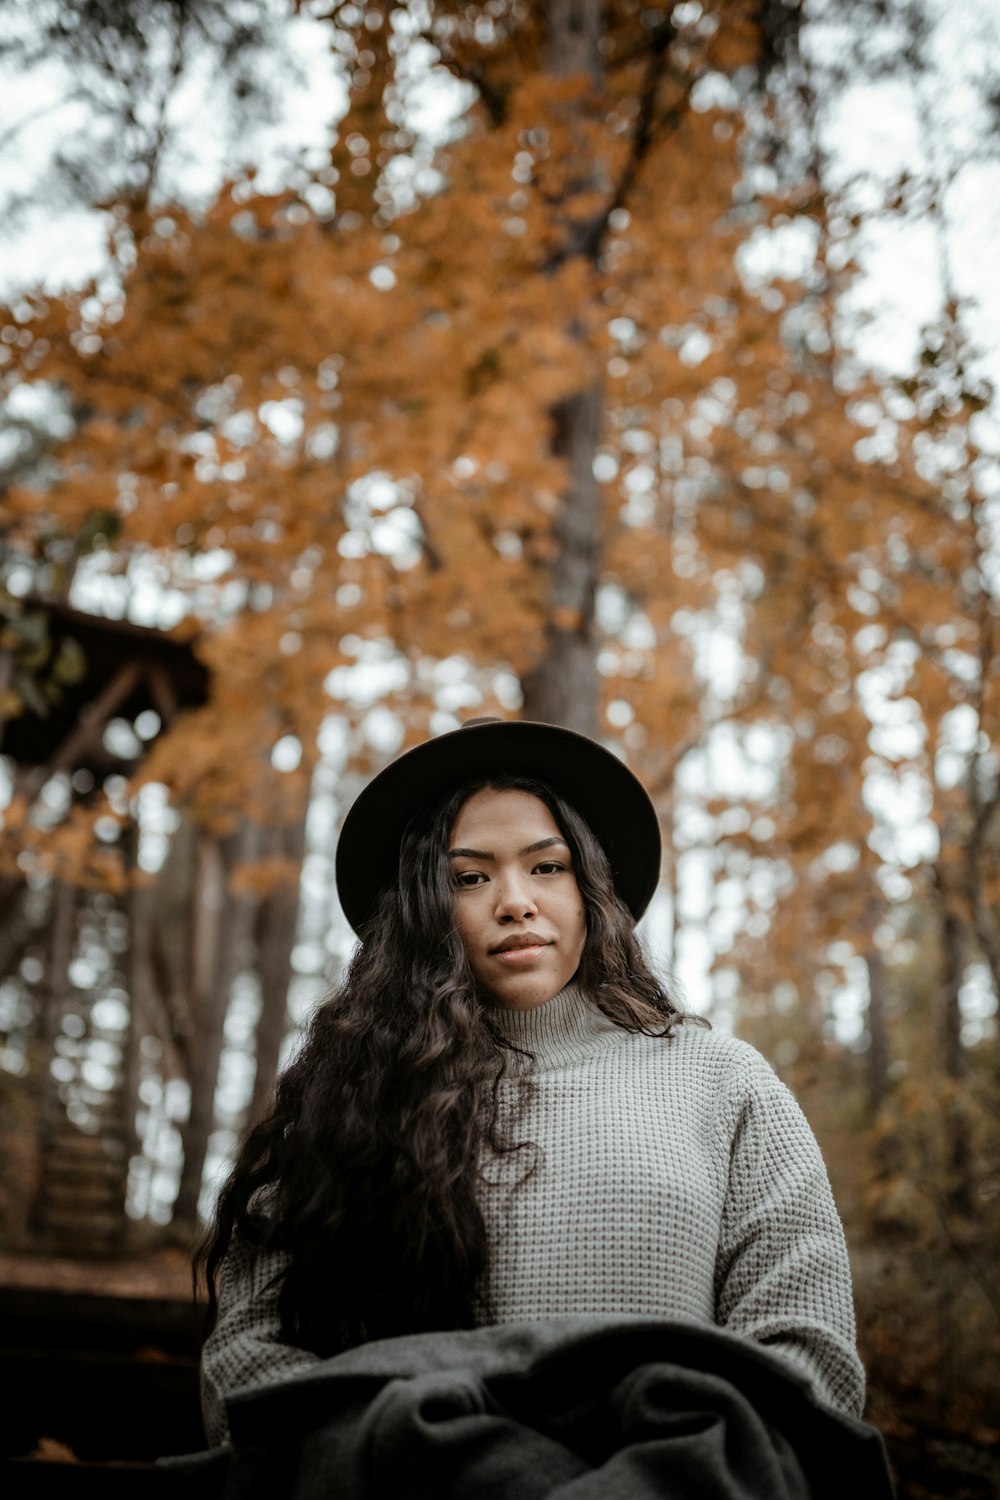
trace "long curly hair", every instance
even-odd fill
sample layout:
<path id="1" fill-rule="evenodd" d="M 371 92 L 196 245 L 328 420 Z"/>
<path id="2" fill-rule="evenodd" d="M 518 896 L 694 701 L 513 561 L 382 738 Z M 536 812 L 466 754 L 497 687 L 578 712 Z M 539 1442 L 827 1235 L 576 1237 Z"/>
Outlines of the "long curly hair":
<path id="1" fill-rule="evenodd" d="M 518 1123 L 531 1090 L 531 1059 L 504 1039 L 476 986 L 454 920 L 455 888 L 447 852 L 450 831 L 465 800 L 484 788 L 526 791 L 546 803 L 571 850 L 588 926 L 576 983 L 607 1017 L 625 1030 L 668 1037 L 683 1017 L 645 961 L 631 915 L 616 893 L 607 857 L 582 816 L 546 784 L 516 776 L 492 776 L 463 784 L 438 803 L 414 816 L 402 839 L 398 880 L 384 889 L 339 987 L 316 1011 L 299 1052 L 278 1082 L 273 1110 L 247 1133 L 218 1201 L 215 1217 L 195 1264 L 203 1267 L 214 1317 L 218 1268 L 235 1235 L 254 1248 L 285 1251 L 278 1306 L 286 1341 L 325 1355 L 368 1340 L 416 1331 L 468 1327 L 492 1320 L 485 1294 L 489 1247 L 478 1191 L 490 1161 L 523 1152 L 523 1178 L 535 1170 L 533 1143 L 519 1139 Z"/>

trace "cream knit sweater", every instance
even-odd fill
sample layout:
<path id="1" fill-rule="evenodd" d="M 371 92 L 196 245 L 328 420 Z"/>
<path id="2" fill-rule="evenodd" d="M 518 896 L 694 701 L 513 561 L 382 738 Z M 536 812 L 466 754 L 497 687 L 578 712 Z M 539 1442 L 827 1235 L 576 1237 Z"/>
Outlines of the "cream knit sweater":
<path id="1" fill-rule="evenodd" d="M 807 1375 L 818 1395 L 840 1411 L 861 1414 L 865 1379 L 855 1348 L 850 1275 L 844 1238 L 819 1149 L 803 1114 L 764 1059 L 746 1043 L 694 1025 L 681 1025 L 670 1040 L 623 1032 L 572 986 L 535 1011 L 501 1013 L 509 1040 L 535 1054 L 534 1093 L 518 1133 L 539 1146 L 537 1170 L 518 1186 L 524 1163 L 513 1158 L 490 1172 L 483 1203 L 492 1246 L 491 1294 L 497 1322 L 602 1314 L 711 1322 L 772 1349 Z M 219 1319 L 202 1355 L 202 1385 L 206 1430 L 213 1443 L 226 1438 L 224 1398 L 235 1389 L 265 1384 L 316 1364 L 316 1357 L 282 1342 L 274 1289 L 266 1285 L 282 1264 L 276 1253 L 255 1258 L 237 1244 L 221 1268 Z"/>

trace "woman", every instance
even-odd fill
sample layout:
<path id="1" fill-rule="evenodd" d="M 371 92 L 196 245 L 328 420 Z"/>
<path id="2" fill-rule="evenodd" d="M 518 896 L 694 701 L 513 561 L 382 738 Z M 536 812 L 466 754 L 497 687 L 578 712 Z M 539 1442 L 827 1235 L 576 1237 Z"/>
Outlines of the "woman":
<path id="1" fill-rule="evenodd" d="M 206 1426 L 213 1442 L 227 1435 L 223 1401 L 232 1390 L 271 1383 L 354 1345 L 399 1334 L 594 1314 L 710 1323 L 765 1346 L 805 1375 L 820 1399 L 841 1412 L 859 1414 L 863 1397 L 844 1239 L 816 1141 L 789 1093 L 753 1048 L 679 1012 L 645 962 L 634 928 L 656 887 L 660 850 L 656 813 L 639 782 L 617 758 L 589 739 L 548 725 L 480 720 L 405 753 L 369 784 L 348 815 L 338 848 L 337 873 L 342 906 L 362 941 L 342 983 L 315 1015 L 304 1046 L 279 1083 L 274 1111 L 249 1134 L 222 1194 L 206 1255 L 210 1287 L 218 1289 L 217 1318 L 202 1359 Z"/>

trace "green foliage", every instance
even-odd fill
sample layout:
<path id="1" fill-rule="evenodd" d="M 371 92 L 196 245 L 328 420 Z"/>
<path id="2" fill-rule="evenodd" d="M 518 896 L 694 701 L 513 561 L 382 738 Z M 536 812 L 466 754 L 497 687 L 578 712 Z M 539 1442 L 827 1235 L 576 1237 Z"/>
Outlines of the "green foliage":
<path id="1" fill-rule="evenodd" d="M 87 671 L 86 657 L 78 642 L 70 636 L 63 636 L 57 643 L 52 640 L 50 615 L 42 605 L 25 607 L 20 601 L 0 593 L 0 650 L 8 655 L 9 667 L 0 696 L 0 718 L 10 719 L 28 711 L 45 719 L 60 700 L 65 689 L 82 681 Z"/>

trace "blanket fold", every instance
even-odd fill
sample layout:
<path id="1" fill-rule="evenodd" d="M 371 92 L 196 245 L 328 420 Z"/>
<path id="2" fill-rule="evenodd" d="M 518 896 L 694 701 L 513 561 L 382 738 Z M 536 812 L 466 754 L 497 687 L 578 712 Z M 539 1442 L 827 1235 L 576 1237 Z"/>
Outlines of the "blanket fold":
<path id="1" fill-rule="evenodd" d="M 360 1346 L 280 1383 L 235 1394 L 226 1405 L 234 1446 L 222 1496 L 229 1500 L 439 1500 L 763 1500 L 839 1500 L 853 1491 L 871 1500 L 888 1500 L 893 1491 L 882 1439 L 876 1430 L 815 1400 L 804 1377 L 766 1350 L 714 1328 L 646 1319 L 580 1318 L 408 1336 Z"/>

